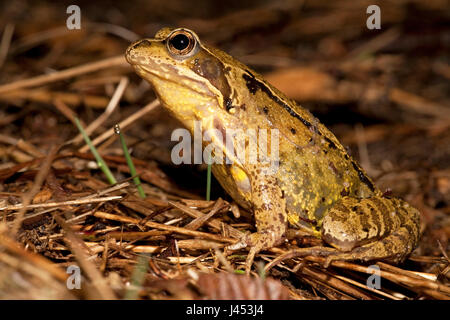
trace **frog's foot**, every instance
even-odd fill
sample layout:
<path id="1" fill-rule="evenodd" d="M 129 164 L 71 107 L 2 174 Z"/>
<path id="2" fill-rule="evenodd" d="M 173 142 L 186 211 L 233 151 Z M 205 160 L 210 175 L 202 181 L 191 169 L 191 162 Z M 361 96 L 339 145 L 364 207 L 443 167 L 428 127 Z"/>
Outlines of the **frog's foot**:
<path id="1" fill-rule="evenodd" d="M 285 260 L 300 257 L 312 256 L 327 257 L 337 254 L 338 252 L 336 249 L 327 247 L 319 246 L 312 247 L 295 249 L 289 251 L 279 256 L 273 260 L 265 267 L 264 271 L 267 272 L 272 268 L 280 263 Z"/>
<path id="2" fill-rule="evenodd" d="M 408 229 L 404 228 L 400 228 L 398 231 L 378 241 L 354 248 L 350 251 L 343 252 L 333 248 L 318 246 L 306 248 L 302 248 L 291 250 L 281 255 L 269 263 L 265 268 L 265 272 L 285 260 L 299 257 L 314 256 L 325 257 L 324 267 L 328 268 L 333 261 L 353 261 L 358 260 L 366 262 L 372 260 L 382 260 L 395 263 L 399 263 L 403 261 L 414 246 L 414 240 L 410 238 Z M 405 239 L 410 239 L 409 241 Z"/>
<path id="3" fill-rule="evenodd" d="M 263 230 L 263 231 L 245 235 L 240 241 L 227 247 L 227 249 L 232 250 L 236 250 L 247 247 L 250 247 L 249 253 L 246 259 L 245 266 L 245 270 L 246 274 L 249 274 L 256 254 L 261 251 L 272 247 L 279 243 L 281 239 L 277 235 L 275 232 L 268 230 Z"/>

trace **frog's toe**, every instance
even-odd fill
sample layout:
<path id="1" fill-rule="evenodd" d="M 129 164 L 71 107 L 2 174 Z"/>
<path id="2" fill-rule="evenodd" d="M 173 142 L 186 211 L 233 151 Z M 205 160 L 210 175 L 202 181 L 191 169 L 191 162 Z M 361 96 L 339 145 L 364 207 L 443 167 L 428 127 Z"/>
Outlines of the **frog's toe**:
<path id="1" fill-rule="evenodd" d="M 236 250 L 241 249 L 246 247 L 250 247 L 249 253 L 246 260 L 245 265 L 246 274 L 249 274 L 256 254 L 263 250 L 271 247 L 277 242 L 275 238 L 272 237 L 270 233 L 269 234 L 265 233 L 260 233 L 256 233 L 248 234 L 242 237 L 240 241 L 234 244 L 227 246 L 227 249 L 232 250 Z"/>
<path id="2" fill-rule="evenodd" d="M 252 247 L 250 250 L 245 263 L 245 271 L 246 275 L 249 275 L 251 270 L 252 265 L 254 260 L 255 255 L 261 250 L 255 247 Z"/>
<path id="3" fill-rule="evenodd" d="M 228 245 L 226 248 L 229 250 L 233 251 L 245 248 L 249 245 L 244 241 L 242 240 L 239 241 L 231 245 Z"/>
<path id="4" fill-rule="evenodd" d="M 323 263 L 324 268 L 328 268 L 333 261 L 339 260 L 340 259 L 336 256 L 338 255 L 331 255 L 325 258 L 325 260 L 324 265 Z"/>
<path id="5" fill-rule="evenodd" d="M 242 236 L 237 242 L 227 246 L 226 248 L 229 250 L 234 251 L 245 248 L 252 245 L 251 240 L 251 234 L 246 234 Z"/>
<path id="6" fill-rule="evenodd" d="M 256 233 L 250 235 L 250 238 L 254 238 L 246 260 L 245 265 L 245 271 L 247 275 L 250 273 L 253 262 L 256 255 L 256 254 L 265 249 L 270 247 L 272 246 L 268 246 L 266 240 L 260 237 L 260 234 Z"/>
<path id="7" fill-rule="evenodd" d="M 245 266 L 245 271 L 247 275 L 250 273 L 252 264 L 253 264 L 254 258 L 257 253 L 261 250 L 261 247 L 257 245 L 254 245 L 254 239 L 252 242 L 252 234 L 248 235 L 245 235 L 237 242 L 228 246 L 227 247 L 228 250 L 232 250 L 233 251 L 245 248 L 251 246 L 249 253 L 246 259 Z"/>

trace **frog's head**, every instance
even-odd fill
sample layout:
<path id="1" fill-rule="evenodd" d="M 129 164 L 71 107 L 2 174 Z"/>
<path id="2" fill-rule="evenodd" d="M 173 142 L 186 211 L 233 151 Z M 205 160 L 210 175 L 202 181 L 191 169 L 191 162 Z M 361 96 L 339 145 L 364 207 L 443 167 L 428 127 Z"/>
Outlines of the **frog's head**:
<path id="1" fill-rule="evenodd" d="M 230 102 L 231 88 L 225 75 L 226 71 L 221 59 L 203 46 L 195 33 L 190 30 L 183 28 L 171 29 L 165 28 L 157 32 L 154 39 L 142 39 L 131 44 L 126 51 L 126 58 L 140 76 L 150 82 L 163 105 L 171 111 L 188 129 L 192 129 L 193 120 L 200 120 L 208 126 L 218 119 L 222 120 L 230 116 L 227 111 L 227 106 Z"/>

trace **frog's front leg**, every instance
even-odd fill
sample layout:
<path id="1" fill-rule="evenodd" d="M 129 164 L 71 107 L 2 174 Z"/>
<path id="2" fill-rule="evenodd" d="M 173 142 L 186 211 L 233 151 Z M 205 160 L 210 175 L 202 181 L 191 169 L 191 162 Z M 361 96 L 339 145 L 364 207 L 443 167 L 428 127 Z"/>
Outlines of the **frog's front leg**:
<path id="1" fill-rule="evenodd" d="M 403 261 L 415 248 L 419 240 L 420 214 L 417 210 L 404 201 L 394 198 L 390 199 L 377 196 L 364 199 L 359 199 L 348 197 L 343 198 L 332 207 L 324 218 L 322 228 L 322 239 L 340 251 L 327 256 L 326 265 L 335 260 L 360 260 L 364 261 L 375 260 L 383 260 L 398 263 Z"/>
<path id="2" fill-rule="evenodd" d="M 251 188 L 251 201 L 253 208 L 256 224 L 257 232 L 250 234 L 244 236 L 239 242 L 228 247 L 230 250 L 235 250 L 249 246 L 250 250 L 245 263 L 246 274 L 249 274 L 255 255 L 260 251 L 264 249 L 270 248 L 278 244 L 282 240 L 287 228 L 287 217 L 284 193 L 278 185 L 275 177 L 271 175 L 260 175 L 256 174 L 252 175 Z"/>

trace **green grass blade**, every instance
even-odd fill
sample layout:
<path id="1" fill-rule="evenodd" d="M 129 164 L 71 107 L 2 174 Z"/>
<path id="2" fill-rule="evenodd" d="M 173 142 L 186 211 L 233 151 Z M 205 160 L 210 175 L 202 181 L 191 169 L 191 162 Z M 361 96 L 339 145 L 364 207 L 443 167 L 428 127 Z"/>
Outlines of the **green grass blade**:
<path id="1" fill-rule="evenodd" d="M 149 258 L 147 256 L 139 255 L 130 280 L 130 285 L 129 289 L 125 293 L 124 299 L 129 300 L 136 300 L 138 297 L 139 291 L 145 279 L 145 276 L 148 270 L 149 263 L 148 262 Z"/>
<path id="2" fill-rule="evenodd" d="M 106 176 L 110 184 L 116 184 L 117 182 L 115 178 L 106 163 L 97 151 L 89 137 L 82 126 L 78 118 L 76 116 L 75 118 L 75 123 L 82 135 L 86 143 L 89 147 L 90 150 L 94 156 L 100 169 L 101 169 Z"/>
<path id="3" fill-rule="evenodd" d="M 125 158 L 129 167 L 131 176 L 134 176 L 133 180 L 137 188 L 140 197 L 142 198 L 146 198 L 146 195 L 142 187 L 141 182 L 138 175 L 137 174 L 134 164 L 128 151 L 124 136 L 121 132 L 120 127 L 117 123 L 114 127 L 114 129 L 115 133 L 119 135 L 120 143 L 121 143 Z"/>

